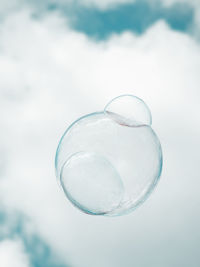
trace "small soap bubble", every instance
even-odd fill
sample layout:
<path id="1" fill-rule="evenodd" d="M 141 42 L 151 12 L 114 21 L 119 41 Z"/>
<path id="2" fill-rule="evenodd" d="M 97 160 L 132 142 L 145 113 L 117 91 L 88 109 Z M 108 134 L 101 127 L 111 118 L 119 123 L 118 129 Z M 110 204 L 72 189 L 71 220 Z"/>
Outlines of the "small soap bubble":
<path id="1" fill-rule="evenodd" d="M 138 206 L 145 201 L 155 187 L 160 177 L 162 168 L 162 152 L 159 140 L 151 126 L 152 121 L 150 111 L 146 104 L 139 98 L 131 95 L 122 95 L 110 101 L 102 112 L 97 112 L 81 117 L 70 126 L 66 131 L 60 141 L 57 149 L 55 163 L 57 177 L 66 196 L 76 207 L 86 213 L 96 215 L 116 216 L 125 214 L 131 212 Z"/>
<path id="2" fill-rule="evenodd" d="M 151 113 L 148 107 L 144 102 L 143 100 L 137 97 L 130 95 L 123 95 L 115 98 L 110 101 L 106 106 L 104 110 L 105 113 L 113 119 L 117 121 L 118 123 L 123 124 L 129 126 L 138 126 L 151 125 L 152 122 Z"/>

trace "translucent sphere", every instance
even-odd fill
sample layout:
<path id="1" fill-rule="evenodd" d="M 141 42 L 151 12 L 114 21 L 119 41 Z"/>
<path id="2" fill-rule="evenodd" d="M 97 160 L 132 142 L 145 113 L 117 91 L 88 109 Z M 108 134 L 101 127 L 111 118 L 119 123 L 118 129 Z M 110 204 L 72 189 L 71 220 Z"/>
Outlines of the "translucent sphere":
<path id="1" fill-rule="evenodd" d="M 61 139 L 57 149 L 55 164 L 57 177 L 66 196 L 74 205 L 84 212 L 95 215 L 102 215 L 113 216 L 122 215 L 131 212 L 147 198 L 156 185 L 161 173 L 162 165 L 162 153 L 160 143 L 155 133 L 151 127 L 151 115 L 149 109 L 143 101 L 135 96 L 125 95 L 115 98 L 106 105 L 104 111 L 94 113 L 81 117 L 68 128 Z"/>

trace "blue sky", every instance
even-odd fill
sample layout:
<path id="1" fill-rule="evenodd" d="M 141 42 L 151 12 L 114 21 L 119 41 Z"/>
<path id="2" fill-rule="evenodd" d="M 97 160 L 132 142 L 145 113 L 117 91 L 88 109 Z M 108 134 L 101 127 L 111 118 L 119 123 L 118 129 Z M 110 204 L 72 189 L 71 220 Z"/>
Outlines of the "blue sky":
<path id="1" fill-rule="evenodd" d="M 153 6 L 147 2 L 139 1 L 132 4 L 122 4 L 112 8 L 108 10 L 100 10 L 96 8 L 91 8 L 77 7 L 74 12 L 72 19 L 71 25 L 75 30 L 80 31 L 86 34 L 90 37 L 94 37 L 98 39 L 104 39 L 108 37 L 114 33 L 119 34 L 125 31 L 131 31 L 139 35 L 144 33 L 152 24 L 161 19 L 167 22 L 172 29 L 174 30 L 187 32 L 193 23 L 194 9 L 188 4 L 175 4 L 170 7 L 163 7 L 160 3 L 160 5 Z"/>
<path id="2" fill-rule="evenodd" d="M 51 4 L 47 6 L 47 10 L 50 12 L 58 10 L 62 16 L 67 16 L 73 29 L 84 33 L 90 37 L 100 40 L 108 38 L 112 34 L 119 34 L 125 31 L 131 31 L 137 34 L 142 34 L 157 21 L 162 20 L 166 21 L 170 27 L 174 30 L 185 32 L 189 32 L 193 25 L 194 21 L 194 7 L 187 3 L 175 3 L 171 6 L 167 7 L 160 3 L 152 5 L 149 1 L 137 1 L 132 3 L 119 4 L 104 10 L 98 8 L 94 6 L 90 7 L 81 6 L 77 4 L 73 5 L 67 5 Z"/>
<path id="3" fill-rule="evenodd" d="M 30 262 L 30 266 L 37 267 L 44 267 L 42 266 L 51 267 L 71 267 L 67 264 L 62 264 L 59 258 L 54 255 L 49 247 L 36 233 L 32 233 L 31 235 L 26 233 L 26 225 L 28 218 L 27 218 L 19 213 L 14 212 L 8 215 L 5 210 L 1 208 L 0 219 L 0 229 L 2 230 L 4 228 L 4 231 L 1 231 L 0 240 L 11 239 L 20 239 L 23 241 L 24 247 L 25 252 L 28 254 Z M 4 227 L 6 227 L 6 231 L 5 229 Z"/>
<path id="4" fill-rule="evenodd" d="M 1 131 L 0 136 L 0 194 L 2 204 L 0 210 L 0 257 L 6 267 L 119 267 L 123 266 L 155 267 L 184 266 L 199 267 L 200 263 L 198 250 L 200 243 L 198 210 L 200 201 L 198 169 L 199 155 L 199 83 L 200 55 L 198 14 L 200 9 L 200 5 L 194 1 L 157 1 L 156 5 L 148 1 L 102 1 L 88 0 L 67 2 L 60 0 L 56 5 L 48 1 L 42 2 L 19 1 L 2 2 L 0 9 L 2 16 L 0 23 L 0 73 L 0 112 L 5 115 L 0 118 Z M 103 109 L 104 105 L 112 98 L 123 93 L 134 94 L 143 99 L 149 105 L 153 115 L 153 124 L 163 147 L 164 161 L 163 174 L 155 192 L 144 205 L 132 214 L 117 218 L 104 218 L 85 215 L 71 205 L 60 191 L 55 178 L 54 159 L 57 143 L 67 126 L 80 116 Z"/>

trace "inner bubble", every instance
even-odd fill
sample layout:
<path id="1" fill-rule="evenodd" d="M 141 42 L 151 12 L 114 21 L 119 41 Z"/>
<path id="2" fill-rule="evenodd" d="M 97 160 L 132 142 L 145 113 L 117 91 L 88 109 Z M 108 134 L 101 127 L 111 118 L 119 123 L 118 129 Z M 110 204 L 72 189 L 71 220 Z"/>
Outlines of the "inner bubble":
<path id="1" fill-rule="evenodd" d="M 78 152 L 71 156 L 69 160 L 63 165 L 61 172 L 61 185 L 66 195 L 73 204 L 80 209 L 85 212 L 91 214 L 102 215 L 110 212 L 118 207 L 123 198 L 124 193 L 124 189 L 123 184 L 119 175 L 115 168 L 112 165 L 106 158 L 96 153 L 86 152 Z"/>
<path id="2" fill-rule="evenodd" d="M 136 127 L 147 125 L 151 125 L 152 121 L 151 113 L 148 107 L 144 102 L 143 100 L 135 96 L 131 95 L 122 95 L 113 99 L 105 106 L 104 113 L 112 119 L 121 125 L 125 126 Z"/>

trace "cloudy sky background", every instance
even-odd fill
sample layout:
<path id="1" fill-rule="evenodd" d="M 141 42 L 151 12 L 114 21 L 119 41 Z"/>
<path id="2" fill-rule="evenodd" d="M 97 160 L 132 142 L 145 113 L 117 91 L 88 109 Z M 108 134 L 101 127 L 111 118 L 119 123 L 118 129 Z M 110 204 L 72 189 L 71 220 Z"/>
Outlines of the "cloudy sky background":
<path id="1" fill-rule="evenodd" d="M 200 198 L 199 164 L 200 136 L 200 91 L 200 1 L 177 0 L 134 0 L 67 0 L 51 1 L 1 0 L 0 11 L 0 162 L 0 266 L 5 267 L 176 267 L 200 267 L 200 214 L 199 210 Z M 129 215 L 115 218 L 109 218 L 90 216 L 82 213 L 67 201 L 57 185 L 54 168 L 54 156 L 59 139 L 69 124 L 82 115 L 103 109 L 106 103 L 115 96 L 126 93 L 136 95 L 144 100 L 151 109 L 153 117 L 153 127 L 160 139 L 163 149 L 164 158 L 163 173 L 157 188 L 145 204 Z"/>

